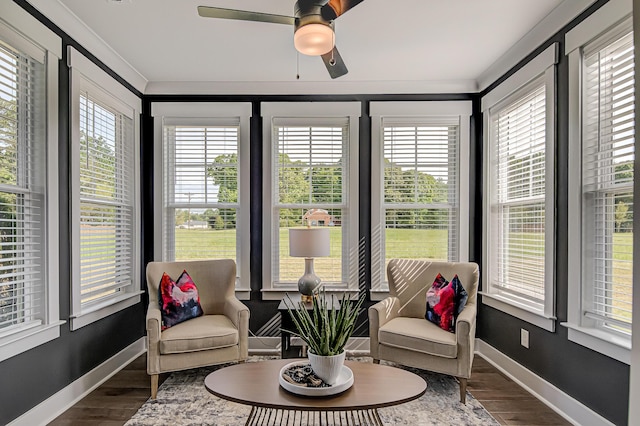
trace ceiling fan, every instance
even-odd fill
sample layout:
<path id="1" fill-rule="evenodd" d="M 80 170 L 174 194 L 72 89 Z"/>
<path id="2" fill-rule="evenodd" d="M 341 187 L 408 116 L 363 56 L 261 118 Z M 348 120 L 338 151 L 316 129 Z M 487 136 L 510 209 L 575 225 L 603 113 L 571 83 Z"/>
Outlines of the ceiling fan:
<path id="1" fill-rule="evenodd" d="M 198 14 L 203 17 L 262 22 L 290 25 L 294 25 L 294 44 L 297 50 L 301 53 L 313 56 L 321 56 L 332 79 L 345 75 L 348 71 L 335 45 L 334 20 L 365 0 L 296 0 L 294 7 L 294 16 L 288 16 L 241 10 L 204 6 L 198 6 Z"/>

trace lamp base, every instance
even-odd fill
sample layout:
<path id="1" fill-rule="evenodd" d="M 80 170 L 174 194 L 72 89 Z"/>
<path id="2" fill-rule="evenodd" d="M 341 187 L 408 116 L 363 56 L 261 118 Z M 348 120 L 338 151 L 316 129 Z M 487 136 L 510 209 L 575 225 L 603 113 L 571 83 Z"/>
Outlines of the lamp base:
<path id="1" fill-rule="evenodd" d="M 312 303 L 315 296 L 315 294 L 313 295 L 309 295 L 301 294 L 301 302 L 304 303 Z"/>
<path id="2" fill-rule="evenodd" d="M 313 298 L 316 294 L 322 280 L 314 273 L 313 258 L 305 258 L 305 272 L 303 276 L 298 280 L 298 289 L 301 295 L 301 300 L 306 303 L 312 302 Z"/>

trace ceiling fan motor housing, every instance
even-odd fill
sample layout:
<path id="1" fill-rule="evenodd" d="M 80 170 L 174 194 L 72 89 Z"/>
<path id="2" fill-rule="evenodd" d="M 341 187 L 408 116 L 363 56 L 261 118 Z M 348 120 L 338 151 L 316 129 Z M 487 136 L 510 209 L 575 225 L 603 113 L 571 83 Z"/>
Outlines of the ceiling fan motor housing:
<path id="1" fill-rule="evenodd" d="M 295 2 L 294 9 L 294 15 L 296 19 L 294 27 L 294 32 L 305 25 L 312 24 L 321 24 L 332 27 L 332 21 L 326 20 L 322 14 L 322 9 L 330 0 L 299 0 Z"/>
<path id="2" fill-rule="evenodd" d="M 294 44 L 297 50 L 305 55 L 318 56 L 323 55 L 333 50 L 335 42 L 332 21 L 328 21 L 322 17 L 322 8 L 329 0 L 299 0 L 295 3 L 294 10 L 295 19 L 294 28 Z"/>

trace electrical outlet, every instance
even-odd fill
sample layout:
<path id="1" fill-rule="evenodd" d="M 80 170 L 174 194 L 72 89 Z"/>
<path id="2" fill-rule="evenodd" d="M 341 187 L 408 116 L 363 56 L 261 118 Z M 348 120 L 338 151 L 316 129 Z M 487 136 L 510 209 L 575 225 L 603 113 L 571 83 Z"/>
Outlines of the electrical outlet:
<path id="1" fill-rule="evenodd" d="M 529 334 L 528 330 L 522 329 L 521 330 L 521 345 L 524 347 L 528 349 L 529 347 Z"/>

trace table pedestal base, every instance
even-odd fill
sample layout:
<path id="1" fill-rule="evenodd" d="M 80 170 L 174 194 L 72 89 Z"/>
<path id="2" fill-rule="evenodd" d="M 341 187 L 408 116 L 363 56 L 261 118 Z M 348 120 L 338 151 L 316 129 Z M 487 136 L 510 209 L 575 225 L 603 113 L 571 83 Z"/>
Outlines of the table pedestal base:
<path id="1" fill-rule="evenodd" d="M 310 411 L 288 410 L 257 407 L 253 407 L 245 424 L 249 426 L 269 425 L 296 426 L 325 425 L 329 426 L 346 425 L 377 426 L 382 426 L 383 424 L 376 409 L 357 410 L 345 411 Z"/>

